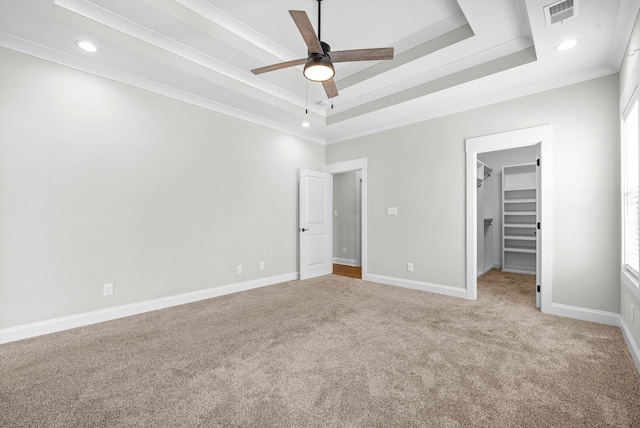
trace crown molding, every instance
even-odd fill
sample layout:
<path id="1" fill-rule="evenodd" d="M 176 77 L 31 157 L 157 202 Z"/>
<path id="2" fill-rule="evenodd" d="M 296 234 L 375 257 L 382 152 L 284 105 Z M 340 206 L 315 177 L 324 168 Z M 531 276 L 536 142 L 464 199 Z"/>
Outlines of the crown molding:
<path id="1" fill-rule="evenodd" d="M 308 108 L 312 112 L 321 116 L 326 116 L 326 110 L 314 104 L 307 106 L 304 98 L 296 96 L 265 81 L 254 77 L 251 73 L 231 66 L 219 60 L 187 46 L 171 38 L 136 23 L 85 0 L 54 0 L 54 5 L 66 11 L 84 18 L 143 43 L 136 47 L 141 53 L 150 55 L 149 48 L 156 48 L 197 65 L 246 86 L 244 94 L 253 98 L 252 89 L 257 90 L 268 95 L 273 96 L 300 109 Z"/>
<path id="2" fill-rule="evenodd" d="M 429 108 L 435 104 L 427 97 L 414 101 L 423 105 L 414 105 L 414 110 L 422 113 L 415 115 L 407 115 L 401 119 L 377 126 L 364 128 L 359 131 L 344 134 L 338 137 L 327 137 L 326 145 L 334 144 L 407 126 L 474 109 L 488 106 L 563 87 L 607 76 L 617 72 L 608 65 L 603 65 L 542 82 L 521 86 L 502 92 L 480 97 L 453 105 L 440 108 Z M 361 120 L 367 120 L 371 123 L 377 122 L 370 117 Z"/>
<path id="3" fill-rule="evenodd" d="M 294 136 L 299 137 L 317 143 L 326 144 L 326 138 L 307 132 L 302 132 L 296 129 L 268 119 L 194 95 L 126 72 L 95 63 L 86 59 L 30 42 L 5 33 L 0 31 L 0 46 L 25 54 L 121 83 L 171 98 L 180 101 L 243 120 Z"/>

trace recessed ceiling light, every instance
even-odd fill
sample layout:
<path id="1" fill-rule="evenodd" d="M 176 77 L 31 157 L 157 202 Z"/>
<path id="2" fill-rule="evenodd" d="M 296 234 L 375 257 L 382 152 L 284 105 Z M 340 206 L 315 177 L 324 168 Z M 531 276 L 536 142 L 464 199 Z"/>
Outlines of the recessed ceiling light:
<path id="1" fill-rule="evenodd" d="M 557 51 L 565 51 L 573 48 L 578 45 L 578 41 L 574 39 L 570 39 L 561 43 L 555 47 L 556 52 Z"/>
<path id="2" fill-rule="evenodd" d="M 76 41 L 77 46 L 85 51 L 89 52 L 94 53 L 98 51 L 97 47 L 92 43 L 87 41 Z"/>
<path id="3" fill-rule="evenodd" d="M 302 126 L 305 127 L 310 127 L 310 123 L 306 121 L 302 123 Z"/>

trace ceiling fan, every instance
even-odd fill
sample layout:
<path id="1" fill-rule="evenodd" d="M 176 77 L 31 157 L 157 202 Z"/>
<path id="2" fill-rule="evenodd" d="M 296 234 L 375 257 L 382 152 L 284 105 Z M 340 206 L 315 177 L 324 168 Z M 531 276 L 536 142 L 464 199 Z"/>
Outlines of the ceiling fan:
<path id="1" fill-rule="evenodd" d="M 349 50 L 331 52 L 329 45 L 321 40 L 321 0 L 317 0 L 318 4 L 318 35 L 316 36 L 312 25 L 305 11 L 290 10 L 289 12 L 300 32 L 308 48 L 308 57 L 271 65 L 251 70 L 255 75 L 290 67 L 305 64 L 303 73 L 306 78 L 313 81 L 322 82 L 327 96 L 331 99 L 339 94 L 333 78 L 335 74 L 333 63 L 340 62 L 382 60 L 389 60 L 394 58 L 394 47 L 384 48 Z"/>

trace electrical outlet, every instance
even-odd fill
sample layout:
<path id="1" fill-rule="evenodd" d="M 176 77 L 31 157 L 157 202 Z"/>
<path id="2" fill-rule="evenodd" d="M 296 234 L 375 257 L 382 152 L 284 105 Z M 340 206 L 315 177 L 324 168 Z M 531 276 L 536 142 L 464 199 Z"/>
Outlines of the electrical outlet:
<path id="1" fill-rule="evenodd" d="M 259 265 L 259 269 L 260 271 L 264 271 L 265 267 L 265 263 L 264 262 L 260 262 Z"/>
<path id="2" fill-rule="evenodd" d="M 407 271 L 409 272 L 413 272 L 414 270 L 414 268 L 413 263 L 408 263 L 407 266 Z"/>
<path id="3" fill-rule="evenodd" d="M 242 265 L 238 265 L 237 268 L 237 272 L 238 274 L 242 274 L 243 273 L 243 269 Z"/>
<path id="4" fill-rule="evenodd" d="M 345 246 L 343 249 L 343 254 L 346 254 L 347 253 L 347 249 Z"/>
<path id="5" fill-rule="evenodd" d="M 114 288 L 114 284 L 112 283 L 108 283 L 103 285 L 103 296 L 108 296 L 113 295 Z"/>

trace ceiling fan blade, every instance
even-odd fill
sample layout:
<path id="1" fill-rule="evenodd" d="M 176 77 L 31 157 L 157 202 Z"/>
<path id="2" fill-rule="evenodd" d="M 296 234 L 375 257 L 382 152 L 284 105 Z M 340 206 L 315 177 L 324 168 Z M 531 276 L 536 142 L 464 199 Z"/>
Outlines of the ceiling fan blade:
<path id="1" fill-rule="evenodd" d="M 310 53 L 324 53 L 323 49 L 310 21 L 306 12 L 302 11 L 290 10 L 289 12 L 298 28 L 307 46 Z"/>
<path id="2" fill-rule="evenodd" d="M 323 81 L 323 86 L 328 97 L 329 98 L 334 98 L 338 95 L 338 91 L 335 83 L 333 79 L 328 79 L 330 80 Z"/>
<path id="3" fill-rule="evenodd" d="M 330 52 L 331 62 L 363 61 L 378 60 L 389 60 L 394 58 L 394 47 L 389 48 L 382 48 L 366 49 L 350 50 Z"/>
<path id="4" fill-rule="evenodd" d="M 279 63 L 259 68 L 251 70 L 253 74 L 257 74 L 256 75 L 285 68 L 305 64 L 309 59 L 305 58 L 303 59 L 298 59 L 281 63 Z"/>

